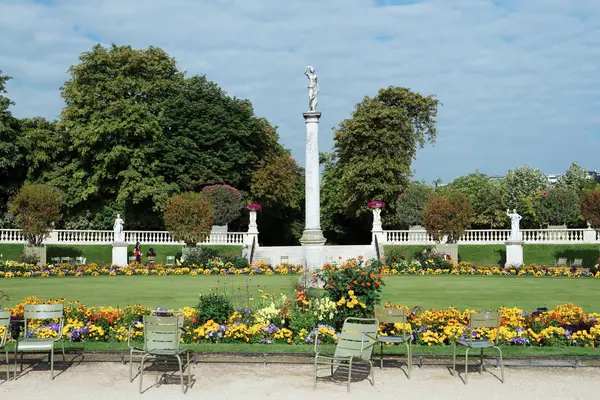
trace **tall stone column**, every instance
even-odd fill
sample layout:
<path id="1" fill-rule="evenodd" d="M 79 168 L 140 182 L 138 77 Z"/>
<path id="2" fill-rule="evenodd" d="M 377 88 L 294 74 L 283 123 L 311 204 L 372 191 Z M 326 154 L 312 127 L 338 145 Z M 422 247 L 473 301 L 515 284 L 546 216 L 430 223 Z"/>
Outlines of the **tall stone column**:
<path id="1" fill-rule="evenodd" d="M 320 177 L 319 158 L 318 135 L 319 120 L 321 113 L 317 111 L 310 111 L 302 114 L 305 118 L 306 134 L 306 157 L 305 180 L 305 229 L 302 237 L 300 241 L 304 249 L 304 258 L 307 267 L 314 270 L 323 266 L 324 258 L 324 246 L 325 240 L 320 225 Z"/>

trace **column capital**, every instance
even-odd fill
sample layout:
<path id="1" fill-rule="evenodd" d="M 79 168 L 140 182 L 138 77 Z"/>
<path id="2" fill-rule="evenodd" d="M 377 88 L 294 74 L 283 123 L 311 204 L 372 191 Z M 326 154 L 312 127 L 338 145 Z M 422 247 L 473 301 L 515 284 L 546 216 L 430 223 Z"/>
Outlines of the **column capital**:
<path id="1" fill-rule="evenodd" d="M 307 122 L 310 120 L 315 120 L 318 122 L 321 116 L 321 112 L 315 111 L 313 112 L 307 112 L 303 113 L 303 116 Z"/>

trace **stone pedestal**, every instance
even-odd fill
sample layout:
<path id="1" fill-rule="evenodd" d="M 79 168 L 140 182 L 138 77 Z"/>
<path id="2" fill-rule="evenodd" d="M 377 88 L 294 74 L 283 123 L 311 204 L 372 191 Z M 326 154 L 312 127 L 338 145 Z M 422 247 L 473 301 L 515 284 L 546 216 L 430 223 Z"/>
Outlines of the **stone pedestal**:
<path id="1" fill-rule="evenodd" d="M 322 268 L 324 261 L 324 248 L 325 240 L 320 227 L 320 178 L 318 136 L 318 127 L 321 112 L 312 112 L 302 113 L 305 119 L 306 133 L 306 157 L 305 180 L 305 229 L 302 238 L 299 240 L 304 248 L 304 253 L 305 265 L 312 270 Z"/>
<path id="2" fill-rule="evenodd" d="M 250 248 L 254 241 L 255 249 L 259 247 L 258 240 L 258 235 L 259 233 L 257 223 L 257 210 L 249 210 L 249 222 L 248 231 L 245 237 L 245 244 Z"/>
<path id="3" fill-rule="evenodd" d="M 458 244 L 456 243 L 440 243 L 435 245 L 435 249 L 441 254 L 445 254 L 449 255 L 453 263 L 458 263 Z"/>
<path id="4" fill-rule="evenodd" d="M 34 257 L 37 259 L 37 266 L 44 266 L 47 262 L 46 252 L 46 248 L 45 243 L 39 246 L 35 246 L 28 244 L 24 246 L 24 255 Z"/>
<path id="5" fill-rule="evenodd" d="M 128 259 L 127 255 L 128 243 L 124 242 L 115 242 L 111 245 L 113 246 L 112 251 L 112 265 L 116 265 L 120 267 L 124 267 L 128 265 Z"/>
<path id="6" fill-rule="evenodd" d="M 505 267 L 521 267 L 523 264 L 523 241 L 506 241 L 506 262 Z"/>

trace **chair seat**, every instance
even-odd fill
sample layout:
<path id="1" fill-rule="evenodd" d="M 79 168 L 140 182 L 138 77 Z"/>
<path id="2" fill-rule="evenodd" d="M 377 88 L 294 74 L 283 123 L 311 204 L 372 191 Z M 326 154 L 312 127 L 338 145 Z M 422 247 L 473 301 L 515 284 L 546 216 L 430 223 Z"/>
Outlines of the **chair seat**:
<path id="1" fill-rule="evenodd" d="M 185 349 L 174 350 L 168 349 L 155 349 L 157 350 L 152 350 L 145 352 L 148 354 L 155 356 L 173 356 L 181 354 L 186 352 L 189 350 Z"/>
<path id="2" fill-rule="evenodd" d="M 33 339 L 27 338 L 17 342 L 17 351 L 50 351 L 53 347 L 56 339 L 51 338 L 37 339 Z"/>
<path id="3" fill-rule="evenodd" d="M 483 340 L 479 339 L 477 340 L 473 340 L 470 342 L 467 340 L 458 340 L 456 343 L 460 345 L 472 348 L 480 349 L 494 347 L 493 343 L 486 340 Z"/>
<path id="4" fill-rule="evenodd" d="M 379 342 L 386 343 L 404 343 L 407 341 L 404 337 L 400 336 L 378 336 L 377 338 Z"/>

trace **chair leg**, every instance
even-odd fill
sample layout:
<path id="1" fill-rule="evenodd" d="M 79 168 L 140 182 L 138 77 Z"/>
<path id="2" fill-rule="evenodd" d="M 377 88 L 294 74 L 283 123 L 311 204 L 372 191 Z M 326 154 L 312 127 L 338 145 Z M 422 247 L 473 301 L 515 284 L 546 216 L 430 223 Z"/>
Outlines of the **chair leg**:
<path id="1" fill-rule="evenodd" d="M 407 345 L 407 351 L 408 361 L 407 363 L 408 379 L 411 379 L 412 365 L 412 347 L 410 342 L 408 342 Z"/>
<path id="2" fill-rule="evenodd" d="M 496 346 L 493 347 L 496 348 L 498 350 L 500 359 L 501 376 L 501 380 L 503 384 L 504 382 L 504 374 L 503 359 L 502 352 L 500 348 Z"/>
<path id="3" fill-rule="evenodd" d="M 480 374 L 482 374 L 484 366 L 483 361 L 483 349 L 484 348 L 480 349 Z"/>
<path id="4" fill-rule="evenodd" d="M 53 346 L 50 353 L 50 362 L 51 376 L 51 380 L 53 380 L 54 379 L 53 368 L 54 357 Z"/>
<path id="5" fill-rule="evenodd" d="M 383 342 L 381 342 L 380 345 L 380 367 L 382 370 L 383 366 Z"/>
<path id="6" fill-rule="evenodd" d="M 131 383 L 133 380 L 133 349 L 130 349 L 129 372 L 129 379 Z"/>
<path id="7" fill-rule="evenodd" d="M 347 388 L 347 392 L 350 393 L 351 378 L 352 364 L 352 356 L 349 361 L 348 368 Z"/>
<path id="8" fill-rule="evenodd" d="M 469 348 L 467 348 L 465 354 L 465 384 L 467 384 L 468 374 L 468 358 Z"/>
<path id="9" fill-rule="evenodd" d="M 66 359 L 65 354 L 64 343 L 62 340 L 61 342 L 62 356 L 63 361 L 63 365 L 66 369 Z"/>
<path id="10" fill-rule="evenodd" d="M 452 376 L 454 376 L 456 371 L 456 342 L 454 342 L 453 345 L 453 361 L 452 372 Z"/>
<path id="11" fill-rule="evenodd" d="M 190 363 L 190 352 L 188 351 L 186 351 L 187 359 L 188 377 L 188 385 L 187 389 L 189 390 L 191 383 L 191 371 L 192 367 Z"/>
<path id="12" fill-rule="evenodd" d="M 318 362 L 318 358 L 316 355 L 314 363 L 314 379 L 313 390 L 316 390 L 317 384 L 317 380 Z"/>
<path id="13" fill-rule="evenodd" d="M 178 361 L 180 377 L 180 381 L 182 393 L 186 394 L 185 393 L 183 379 L 184 381 L 183 374 L 182 364 L 181 357 L 178 355 L 176 355 L 177 361 Z"/>
<path id="14" fill-rule="evenodd" d="M 142 392 L 142 386 L 144 367 L 144 363 L 146 358 L 146 354 L 143 355 L 140 366 L 140 380 L 139 387 L 140 395 Z"/>
<path id="15" fill-rule="evenodd" d="M 10 364 L 8 354 L 8 352 L 5 347 L 4 349 L 6 361 L 6 365 L 7 381 L 11 380 L 10 379 L 10 369 L 9 371 Z"/>
<path id="16" fill-rule="evenodd" d="M 369 360 L 369 364 L 371 373 L 371 382 L 372 386 L 375 386 L 375 370 L 373 364 L 371 360 Z"/>

